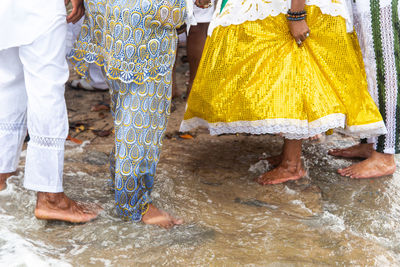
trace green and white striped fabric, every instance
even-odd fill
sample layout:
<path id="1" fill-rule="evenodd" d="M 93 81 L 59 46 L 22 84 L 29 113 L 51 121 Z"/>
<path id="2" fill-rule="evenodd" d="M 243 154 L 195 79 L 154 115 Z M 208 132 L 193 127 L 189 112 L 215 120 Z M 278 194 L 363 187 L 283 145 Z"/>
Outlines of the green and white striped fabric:
<path id="1" fill-rule="evenodd" d="M 358 0 L 353 2 L 354 20 L 355 28 L 359 38 L 360 44 L 363 54 L 369 87 L 369 91 L 380 111 L 382 115 L 388 130 L 388 134 L 368 141 L 376 144 L 376 148 L 378 152 L 392 154 L 400 152 L 400 97 L 399 93 L 400 81 L 400 32 L 399 9 L 399 0 Z"/>

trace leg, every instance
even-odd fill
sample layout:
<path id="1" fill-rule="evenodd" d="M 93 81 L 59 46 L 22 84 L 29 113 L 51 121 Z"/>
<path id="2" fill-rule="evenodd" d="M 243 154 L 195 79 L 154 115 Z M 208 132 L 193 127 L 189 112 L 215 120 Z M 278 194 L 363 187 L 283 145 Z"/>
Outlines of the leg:
<path id="1" fill-rule="evenodd" d="M 281 164 L 283 157 L 283 152 L 280 154 L 275 156 L 271 156 L 264 159 L 268 161 L 269 165 L 270 164 L 273 166 L 277 166 Z M 318 134 L 312 137 L 308 138 L 308 140 L 312 141 L 316 141 L 320 139 L 323 135 L 322 134 Z"/>
<path id="2" fill-rule="evenodd" d="M 161 81 L 156 81 L 154 86 L 158 88 L 156 95 L 152 97 L 159 108 L 152 110 L 150 107 L 150 117 L 151 125 L 147 126 L 146 140 L 150 140 L 149 145 L 146 149 L 148 150 L 147 163 L 148 172 L 144 177 L 146 188 L 151 188 L 153 185 L 156 169 L 161 153 L 161 149 L 168 120 L 170 113 L 171 97 L 171 82 L 167 76 L 161 79 Z M 172 227 L 175 225 L 179 225 L 183 223 L 183 219 L 178 219 L 173 217 L 165 211 L 159 209 L 150 203 L 148 211 L 143 215 L 142 220 L 145 224 L 154 224 L 167 229 Z M 150 129 L 157 129 L 155 132 Z M 156 107 L 155 103 L 153 107 Z M 160 94 L 159 92 L 164 92 Z"/>
<path id="3" fill-rule="evenodd" d="M 90 84 L 93 88 L 98 89 L 104 90 L 108 90 L 108 86 L 106 82 L 100 66 L 97 65 L 93 63 L 91 64 L 89 64 L 89 70 L 90 80 Z"/>
<path id="4" fill-rule="evenodd" d="M 68 77 L 68 68 L 65 58 L 65 45 L 66 27 L 65 23 L 61 23 L 41 36 L 31 44 L 19 47 L 19 56 L 23 65 L 28 104 L 27 108 L 28 130 L 31 138 L 27 149 L 24 186 L 28 189 L 38 191 L 38 196 L 35 214 L 38 219 L 57 220 L 72 222 L 86 222 L 97 217 L 98 209 L 70 200 L 63 192 L 62 182 L 64 153 L 64 143 L 68 133 L 68 120 L 64 96 L 65 83 Z M 64 22 L 65 18 L 59 18 Z"/>
<path id="5" fill-rule="evenodd" d="M 26 135 L 26 117 L 27 99 L 24 81 L 23 67 L 18 55 L 19 50 L 17 47 L 0 51 L 0 148 L 0 191 L 6 188 L 6 180 L 16 171 L 24 139 Z"/>
<path id="6" fill-rule="evenodd" d="M 277 184 L 287 182 L 285 181 L 297 180 L 305 176 L 306 172 L 303 167 L 301 160 L 302 140 L 293 140 L 285 139 L 283 148 L 282 159 L 281 163 L 277 167 L 270 171 L 262 175 L 255 180 L 262 185 L 271 184 Z"/>
<path id="7" fill-rule="evenodd" d="M 176 76 L 176 59 L 175 62 L 172 72 L 172 98 L 175 98 L 177 96 L 178 92 L 177 92 L 178 90 Z"/>
<path id="8" fill-rule="evenodd" d="M 118 99 L 116 100 L 115 111 L 116 154 L 115 161 L 115 197 L 117 212 L 121 217 L 135 221 L 142 221 L 147 224 L 155 224 L 165 228 L 169 228 L 183 222 L 172 217 L 168 214 L 158 209 L 151 204 L 150 193 L 153 185 L 155 172 L 159 158 L 162 141 L 168 118 L 171 98 L 171 80 L 166 81 L 167 77 L 162 77 L 160 81 L 149 81 L 142 85 L 130 84 L 125 84 L 121 82 L 113 82 L 113 90 L 118 92 Z"/>
<path id="9" fill-rule="evenodd" d="M 363 50 L 364 55 L 371 54 L 365 57 L 366 66 L 370 66 L 366 69 L 369 86 L 369 90 L 379 108 L 388 131 L 386 135 L 377 137 L 374 141 L 376 152 L 371 144 L 365 145 L 368 149 L 367 159 L 350 167 L 338 170 L 341 175 L 353 178 L 375 178 L 393 174 L 396 168 L 393 154 L 400 152 L 398 127 L 400 117 L 399 96 L 400 76 L 400 60 L 399 55 L 396 51 L 400 36 L 399 30 L 397 26 L 399 22 L 397 7 L 390 5 L 383 6 L 377 5 L 371 5 L 371 12 L 369 16 L 361 15 L 356 13 L 355 19 L 358 33 Z M 365 42 L 363 41 L 371 38 L 375 42 Z M 378 29 L 375 33 L 370 31 L 374 28 Z"/>
<path id="10" fill-rule="evenodd" d="M 196 75 L 199 64 L 201 59 L 204 46 L 207 36 L 207 32 L 209 23 L 198 23 L 197 25 L 190 28 L 189 34 L 187 38 L 187 53 L 189 64 L 190 73 L 189 84 L 187 91 L 187 97 L 189 96 L 192 85 Z"/>

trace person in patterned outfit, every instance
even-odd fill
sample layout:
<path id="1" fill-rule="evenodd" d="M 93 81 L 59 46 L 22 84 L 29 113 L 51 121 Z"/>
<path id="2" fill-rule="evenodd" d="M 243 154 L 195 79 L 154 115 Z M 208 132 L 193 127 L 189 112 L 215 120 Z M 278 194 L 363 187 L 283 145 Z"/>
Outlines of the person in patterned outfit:
<path id="1" fill-rule="evenodd" d="M 369 91 L 380 111 L 387 127 L 388 133 L 375 138 L 365 139 L 359 144 L 348 148 L 331 150 L 328 154 L 349 158 L 359 158 L 366 159 L 361 162 L 339 170 L 338 171 L 341 175 L 353 178 L 375 178 L 390 175 L 394 173 L 396 169 L 394 155 L 400 153 L 400 97 L 399 93 L 400 81 L 400 35 L 399 0 L 358 0 L 352 1 L 355 27 L 359 38 L 360 45 L 362 49 L 368 83 Z"/>
<path id="2" fill-rule="evenodd" d="M 86 12 L 80 35 L 69 57 L 77 72 L 83 76 L 87 76 L 88 64 L 94 63 L 102 67 L 105 77 L 112 92 L 111 105 L 115 129 L 115 145 L 112 153 L 111 168 L 112 178 L 110 182 L 115 193 L 116 212 L 123 218 L 137 222 L 141 221 L 147 224 L 154 224 L 168 229 L 184 222 L 153 206 L 150 195 L 168 119 L 170 114 L 172 70 L 174 64 L 177 45 L 177 35 L 176 28 L 180 27 L 185 21 L 190 26 L 192 4 L 190 0 L 186 2 L 182 0 L 163 0 L 159 1 L 149 0 L 128 1 L 122 0 L 85 0 Z"/>

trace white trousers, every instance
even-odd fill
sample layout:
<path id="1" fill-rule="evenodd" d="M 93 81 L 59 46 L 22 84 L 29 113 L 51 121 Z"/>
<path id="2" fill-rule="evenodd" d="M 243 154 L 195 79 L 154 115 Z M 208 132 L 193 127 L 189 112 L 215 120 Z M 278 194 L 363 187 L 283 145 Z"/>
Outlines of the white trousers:
<path id="1" fill-rule="evenodd" d="M 53 27 L 30 44 L 0 50 L 0 173 L 6 173 L 16 171 L 22 146 L 28 129 L 30 140 L 28 144 L 26 160 L 24 186 L 28 189 L 44 192 L 51 192 L 55 193 L 63 191 L 62 181 L 64 154 L 64 145 L 68 132 L 68 118 L 64 96 L 65 84 L 69 75 L 67 63 L 65 57 L 65 49 L 66 27 L 65 16 L 59 16 L 65 23 L 55 23 Z"/>

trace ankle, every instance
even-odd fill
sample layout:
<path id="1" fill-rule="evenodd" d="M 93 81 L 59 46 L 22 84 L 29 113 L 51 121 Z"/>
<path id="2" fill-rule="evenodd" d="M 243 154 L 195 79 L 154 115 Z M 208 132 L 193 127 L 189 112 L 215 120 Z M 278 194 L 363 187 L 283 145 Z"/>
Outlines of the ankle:
<path id="1" fill-rule="evenodd" d="M 39 208 L 43 206 L 67 206 L 66 199 L 65 201 L 65 196 L 63 192 L 56 193 L 42 192 L 37 192 L 37 203 L 36 208 Z"/>
<path id="2" fill-rule="evenodd" d="M 374 150 L 371 155 L 371 158 L 374 158 L 382 161 L 391 163 L 395 163 L 394 154 L 390 154 L 378 152 Z"/>
<path id="3" fill-rule="evenodd" d="M 374 145 L 371 143 L 363 143 L 359 144 L 360 148 L 369 153 L 371 153 L 375 152 Z"/>
<path id="4" fill-rule="evenodd" d="M 283 159 L 280 165 L 282 167 L 290 172 L 295 172 L 299 171 L 302 167 L 302 164 L 301 159 L 297 160 L 295 160 Z"/>

